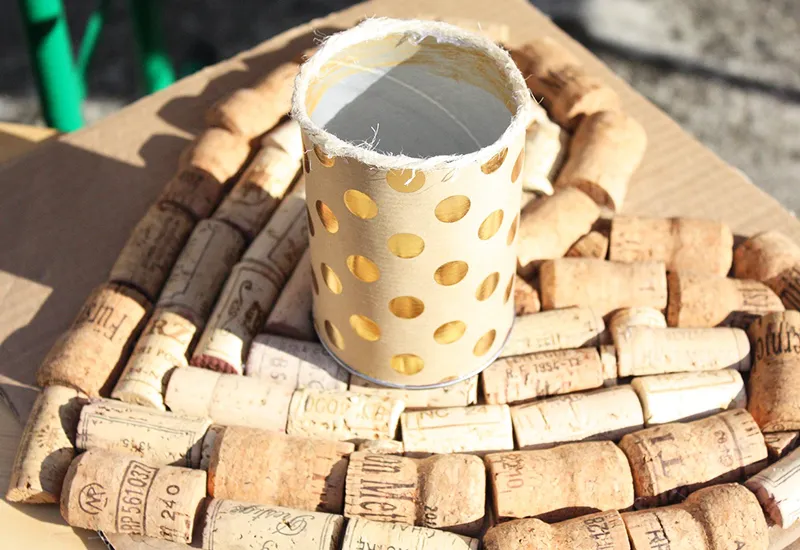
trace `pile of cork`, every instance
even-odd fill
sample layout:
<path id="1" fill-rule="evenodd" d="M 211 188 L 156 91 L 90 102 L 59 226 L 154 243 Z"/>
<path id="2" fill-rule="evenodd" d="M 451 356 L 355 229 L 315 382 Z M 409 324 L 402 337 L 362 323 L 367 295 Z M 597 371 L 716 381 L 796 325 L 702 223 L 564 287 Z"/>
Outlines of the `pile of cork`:
<path id="1" fill-rule="evenodd" d="M 302 176 L 311 153 L 327 159 L 322 151 L 304 152 L 297 124 L 286 120 L 297 62 L 283 64 L 252 88 L 238 90 L 208 111 L 208 127 L 181 156 L 177 172 L 134 230 L 105 282 L 90 295 L 71 327 L 59 338 L 37 374 L 41 391 L 24 431 L 6 498 L 17 503 L 57 503 L 70 526 L 190 543 L 196 535 L 205 549 L 479 549 L 485 549 L 678 550 L 767 549 L 769 522 L 786 528 L 800 517 L 800 450 L 792 451 L 800 430 L 800 311 L 800 247 L 775 231 L 754 236 L 736 248 L 729 227 L 712 220 L 615 217 L 647 145 L 643 127 L 619 109 L 617 93 L 587 73 L 569 53 L 548 38 L 529 43 L 512 54 L 546 110 L 529 129 L 522 185 L 528 197 L 519 221 L 519 275 L 513 288 L 518 317 L 501 357 L 479 376 L 442 389 L 414 391 L 378 387 L 343 371 L 318 343 L 310 313 L 313 293 L 329 291 L 315 279 L 306 250 L 325 213 L 306 208 Z"/>

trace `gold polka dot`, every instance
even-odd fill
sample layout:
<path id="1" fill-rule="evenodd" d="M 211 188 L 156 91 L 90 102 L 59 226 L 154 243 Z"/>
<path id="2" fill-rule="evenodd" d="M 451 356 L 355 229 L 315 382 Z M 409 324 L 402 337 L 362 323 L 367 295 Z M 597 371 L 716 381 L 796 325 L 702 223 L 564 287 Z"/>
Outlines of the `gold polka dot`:
<path id="1" fill-rule="evenodd" d="M 332 167 L 335 163 L 335 159 L 332 157 L 327 155 L 318 145 L 314 145 L 313 149 L 315 154 L 319 160 L 322 165 L 326 167 Z"/>
<path id="2" fill-rule="evenodd" d="M 395 255 L 401 258 L 407 259 L 416 257 L 423 252 L 425 245 L 424 240 L 420 237 L 416 235 L 408 233 L 399 233 L 389 237 L 387 244 L 390 251 Z"/>
<path id="3" fill-rule="evenodd" d="M 316 210 L 323 225 L 328 232 L 333 233 L 338 232 L 339 227 L 338 220 L 330 208 L 326 204 L 319 200 L 316 200 Z"/>
<path id="4" fill-rule="evenodd" d="M 434 333 L 434 338 L 437 343 L 442 344 L 449 344 L 455 342 L 461 338 L 465 332 L 466 328 L 466 324 L 461 321 L 457 320 L 445 323 L 436 329 Z"/>
<path id="5" fill-rule="evenodd" d="M 507 239 L 507 245 L 511 245 L 514 241 L 517 231 L 519 219 L 519 212 L 515 217 L 511 224 L 509 228 Z"/>
<path id="6" fill-rule="evenodd" d="M 482 356 L 486 354 L 489 350 L 494 342 L 496 335 L 496 331 L 493 329 L 483 335 L 476 343 L 473 349 L 473 354 L 476 356 Z"/>
<path id="7" fill-rule="evenodd" d="M 354 189 L 349 189 L 344 194 L 344 202 L 349 211 L 354 215 L 362 219 L 373 219 L 378 213 L 378 209 L 377 205 L 369 196 L 364 193 Z"/>
<path id="8" fill-rule="evenodd" d="M 476 291 L 476 297 L 479 301 L 483 301 L 487 299 L 492 295 L 496 288 L 499 280 L 499 272 L 494 272 L 487 276 L 478 287 Z"/>
<path id="9" fill-rule="evenodd" d="M 380 277 L 380 271 L 376 264 L 367 258 L 360 255 L 351 255 L 346 258 L 346 263 L 353 275 L 361 281 L 369 283 L 377 281 Z"/>
<path id="10" fill-rule="evenodd" d="M 305 173 L 310 173 L 311 170 L 310 165 L 309 158 L 306 150 L 303 153 L 303 169 Z"/>
<path id="11" fill-rule="evenodd" d="M 478 231 L 479 238 L 483 240 L 487 240 L 496 234 L 502 224 L 504 215 L 502 210 L 496 210 L 489 215 L 481 224 Z"/>
<path id="12" fill-rule="evenodd" d="M 392 369 L 402 374 L 412 375 L 417 373 L 424 369 L 424 361 L 419 357 L 412 354 L 399 354 L 391 357 L 390 365 Z"/>
<path id="13" fill-rule="evenodd" d="M 393 170 L 388 171 L 386 177 L 388 185 L 396 191 L 404 193 L 410 193 L 418 191 L 425 184 L 425 177 L 424 172 L 405 169 Z"/>
<path id="14" fill-rule="evenodd" d="M 447 223 L 452 223 L 461 220 L 468 212 L 472 203 L 468 197 L 461 195 L 456 195 L 444 199 L 438 203 L 435 209 L 435 216 L 441 221 Z"/>
<path id="15" fill-rule="evenodd" d="M 512 274 L 505 290 L 504 295 L 503 303 L 506 304 L 510 298 L 513 291 L 514 284 L 515 280 L 515 276 L 516 275 Z"/>
<path id="16" fill-rule="evenodd" d="M 316 275 L 312 267 L 311 273 L 313 290 L 316 295 L 319 295 L 319 287 Z"/>
<path id="17" fill-rule="evenodd" d="M 315 228 L 312 219 L 310 211 L 308 208 L 308 205 L 306 205 L 306 209 L 308 228 L 309 233 L 313 238 L 315 235 Z"/>
<path id="18" fill-rule="evenodd" d="M 508 153 L 508 149 L 504 148 L 502 151 L 490 159 L 484 164 L 481 167 L 482 172 L 486 174 L 490 174 L 494 172 L 499 169 L 502 165 Z"/>
<path id="19" fill-rule="evenodd" d="M 330 321 L 326 320 L 324 323 L 325 329 L 329 342 L 335 347 L 340 350 L 344 350 L 345 346 L 343 337 L 341 333 Z"/>
<path id="20" fill-rule="evenodd" d="M 423 313 L 424 309 L 424 303 L 419 299 L 412 296 L 401 296 L 392 299 L 389 303 L 389 308 L 392 313 L 398 317 L 406 319 L 412 319 L 417 317 Z"/>
<path id="21" fill-rule="evenodd" d="M 326 264 L 322 262 L 320 269 L 324 283 L 334 294 L 341 294 L 343 289 L 341 281 L 335 272 Z"/>
<path id="22" fill-rule="evenodd" d="M 512 183 L 515 183 L 519 177 L 522 171 L 524 165 L 525 151 L 523 147 L 513 167 L 511 175 L 511 179 Z"/>
<path id="23" fill-rule="evenodd" d="M 379 326 L 371 319 L 365 316 L 356 314 L 350 316 L 349 321 L 351 326 L 358 336 L 359 336 L 365 340 L 373 342 L 379 340 L 381 333 Z"/>
<path id="24" fill-rule="evenodd" d="M 461 281 L 467 275 L 468 269 L 468 263 L 461 261 L 451 261 L 440 266 L 434 273 L 434 278 L 437 283 L 444 286 L 451 286 Z"/>

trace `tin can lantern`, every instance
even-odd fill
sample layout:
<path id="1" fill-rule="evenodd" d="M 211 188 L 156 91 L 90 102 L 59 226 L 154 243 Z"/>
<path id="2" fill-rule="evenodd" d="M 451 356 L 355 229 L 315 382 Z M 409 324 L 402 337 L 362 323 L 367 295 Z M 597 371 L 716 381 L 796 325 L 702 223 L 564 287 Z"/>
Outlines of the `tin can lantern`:
<path id="1" fill-rule="evenodd" d="M 311 260 L 313 265 L 314 322 L 321 341 L 345 368 L 368 380 L 390 387 L 429 388 L 444 386 L 475 375 L 492 361 L 504 344 L 514 320 L 513 294 L 525 132 L 535 110 L 523 78 L 507 53 L 490 40 L 445 23 L 414 20 L 370 19 L 351 29 L 330 37 L 301 68 L 295 87 L 292 114 L 303 131 Z"/>

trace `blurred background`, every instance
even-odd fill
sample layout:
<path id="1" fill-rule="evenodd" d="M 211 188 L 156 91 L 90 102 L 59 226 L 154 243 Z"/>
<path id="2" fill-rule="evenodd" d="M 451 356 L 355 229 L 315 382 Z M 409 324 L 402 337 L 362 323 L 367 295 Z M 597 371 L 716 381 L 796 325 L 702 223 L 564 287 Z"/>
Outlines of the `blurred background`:
<path id="1" fill-rule="evenodd" d="M 800 2 L 795 0 L 533 0 L 534 4 L 696 137 L 794 212 L 800 209 L 800 31 Z M 356 3 L 346 0 L 164 0 L 151 0 L 160 12 L 164 50 L 172 63 L 177 77 L 231 56 L 293 26 Z M 87 69 L 87 97 L 83 113 L 86 123 L 94 122 L 144 94 L 135 44 L 136 16 L 130 8 L 136 1 L 104 0 L 64 0 L 74 49 L 78 52 L 81 35 L 92 13 L 102 5 L 103 30 Z M 0 0 L 0 121 L 35 124 L 42 122 L 18 1 Z"/>

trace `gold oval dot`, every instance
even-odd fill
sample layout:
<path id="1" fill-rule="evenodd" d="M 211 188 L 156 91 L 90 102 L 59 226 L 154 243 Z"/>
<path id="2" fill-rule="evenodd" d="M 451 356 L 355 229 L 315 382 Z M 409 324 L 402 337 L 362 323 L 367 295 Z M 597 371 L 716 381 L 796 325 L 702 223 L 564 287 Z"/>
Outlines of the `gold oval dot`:
<path id="1" fill-rule="evenodd" d="M 323 225 L 328 232 L 333 233 L 338 232 L 339 227 L 338 220 L 330 208 L 326 204 L 319 200 L 316 200 L 316 210 Z"/>
<path id="2" fill-rule="evenodd" d="M 388 171 L 386 177 L 387 182 L 390 187 L 399 192 L 406 193 L 410 193 L 418 191 L 425 184 L 425 176 L 423 172 L 409 169 L 398 169 Z"/>
<path id="3" fill-rule="evenodd" d="M 399 233 L 390 237 L 387 242 L 388 247 L 391 252 L 398 257 L 406 259 L 413 258 L 419 255 L 423 252 L 425 245 L 424 240 L 420 237 L 416 235 L 408 233 Z"/>
<path id="4" fill-rule="evenodd" d="M 354 215 L 362 219 L 373 219 L 378 213 L 378 209 L 377 205 L 369 196 L 364 193 L 354 189 L 349 189 L 344 194 L 344 202 L 349 211 Z"/>
<path id="5" fill-rule="evenodd" d="M 445 223 L 452 223 L 461 220 L 469 211 L 471 205 L 471 201 L 468 197 L 461 195 L 457 195 L 442 199 L 435 208 L 435 216 L 441 221 Z"/>
<path id="6" fill-rule="evenodd" d="M 380 271 L 377 265 L 366 257 L 359 255 L 351 255 L 346 258 L 346 263 L 352 274 L 361 281 L 369 283 L 377 281 L 380 277 Z"/>
<path id="7" fill-rule="evenodd" d="M 389 308 L 392 313 L 398 317 L 406 319 L 412 319 L 417 317 L 423 313 L 424 309 L 424 303 L 419 299 L 412 296 L 401 296 L 392 299 L 389 303 Z"/>
<path id="8" fill-rule="evenodd" d="M 312 283 L 313 290 L 316 295 L 319 295 L 319 287 L 316 275 L 312 267 L 311 271 Z"/>
<path id="9" fill-rule="evenodd" d="M 368 341 L 375 341 L 379 340 L 381 333 L 379 326 L 371 319 L 365 316 L 356 314 L 350 316 L 349 321 L 351 326 L 358 336 Z"/>
<path id="10" fill-rule="evenodd" d="M 463 322 L 458 320 L 445 323 L 436 329 L 434 333 L 434 338 L 437 343 L 442 344 L 449 344 L 457 341 L 462 337 L 466 330 L 466 324 Z"/>
<path id="11" fill-rule="evenodd" d="M 341 281 L 336 273 L 326 263 L 321 263 L 320 269 L 323 280 L 327 287 L 335 294 L 341 294 L 343 289 Z"/>
<path id="12" fill-rule="evenodd" d="M 508 149 L 504 147 L 504 149 L 481 166 L 481 171 L 486 174 L 490 174 L 494 172 L 499 169 L 502 165 L 508 153 Z"/>
<path id="13" fill-rule="evenodd" d="M 517 231 L 519 219 L 519 212 L 515 217 L 511 224 L 509 228 L 507 239 L 507 245 L 511 245 L 514 241 Z"/>
<path id="14" fill-rule="evenodd" d="M 487 299 L 492 295 L 496 288 L 499 280 L 499 272 L 493 272 L 483 280 L 476 290 L 476 297 L 479 301 L 483 301 Z"/>
<path id="15" fill-rule="evenodd" d="M 434 278 L 437 283 L 444 286 L 451 286 L 461 281 L 467 275 L 468 269 L 468 263 L 461 261 L 452 261 L 444 264 L 437 268 L 434 274 Z"/>
<path id="16" fill-rule="evenodd" d="M 424 369 L 424 361 L 419 357 L 412 354 L 399 354 L 392 357 L 390 361 L 390 365 L 392 369 L 402 374 L 412 375 L 417 373 Z"/>
<path id="17" fill-rule="evenodd" d="M 334 166 L 335 162 L 334 158 L 326 154 L 318 145 L 314 145 L 313 149 L 317 157 L 322 165 L 326 167 L 330 167 Z"/>
<path id="18" fill-rule="evenodd" d="M 524 167 L 525 151 L 523 147 L 513 167 L 511 175 L 511 182 L 515 183 L 519 177 Z"/>
<path id="19" fill-rule="evenodd" d="M 506 304 L 510 298 L 513 291 L 514 284 L 515 280 L 515 274 L 512 274 L 505 290 L 503 303 Z"/>
<path id="20" fill-rule="evenodd" d="M 487 240 L 496 234 L 502 224 L 504 215 L 502 210 L 496 210 L 489 215 L 481 224 L 478 231 L 479 238 L 483 240 Z"/>
<path id="21" fill-rule="evenodd" d="M 308 207 L 308 205 L 306 205 L 306 209 L 308 228 L 309 233 L 313 238 L 315 235 L 315 228 L 312 219 L 310 211 Z"/>
<path id="22" fill-rule="evenodd" d="M 303 151 L 303 169 L 305 173 L 310 173 L 311 170 L 310 165 L 309 159 L 307 151 Z"/>
<path id="23" fill-rule="evenodd" d="M 496 331 L 493 329 L 483 335 L 476 343 L 473 349 L 474 355 L 479 357 L 485 355 L 489 350 L 494 342 L 496 335 Z"/>
<path id="24" fill-rule="evenodd" d="M 329 342 L 335 347 L 340 350 L 343 350 L 345 347 L 344 339 L 341 333 L 330 321 L 326 320 L 324 323 L 325 329 Z"/>

